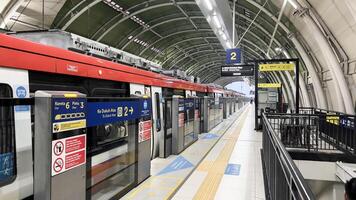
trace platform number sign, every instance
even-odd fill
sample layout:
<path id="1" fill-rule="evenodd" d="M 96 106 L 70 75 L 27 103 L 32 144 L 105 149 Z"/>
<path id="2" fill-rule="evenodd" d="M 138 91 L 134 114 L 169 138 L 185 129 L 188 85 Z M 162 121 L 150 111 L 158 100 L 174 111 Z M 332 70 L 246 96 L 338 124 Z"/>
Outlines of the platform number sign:
<path id="1" fill-rule="evenodd" d="M 226 54 L 226 64 L 230 64 L 241 63 L 241 49 L 239 48 L 236 48 L 232 49 L 227 49 Z"/>

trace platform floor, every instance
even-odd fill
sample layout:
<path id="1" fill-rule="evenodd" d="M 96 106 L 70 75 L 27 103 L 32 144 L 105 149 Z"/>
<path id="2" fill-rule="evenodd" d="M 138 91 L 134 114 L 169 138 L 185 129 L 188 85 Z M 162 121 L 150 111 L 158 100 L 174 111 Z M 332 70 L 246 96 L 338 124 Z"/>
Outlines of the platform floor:
<path id="1" fill-rule="evenodd" d="M 260 153 L 261 143 L 261 133 L 253 131 L 253 120 L 254 122 L 253 106 L 248 105 L 224 121 L 208 133 L 199 135 L 199 140 L 184 151 L 179 155 L 163 159 L 158 158 L 153 160 L 151 172 L 152 176 L 138 186 L 121 199 L 147 200 L 152 199 L 156 200 L 165 199 L 185 200 L 192 199 L 241 199 L 245 200 L 252 199 L 264 199 L 264 188 Z"/>

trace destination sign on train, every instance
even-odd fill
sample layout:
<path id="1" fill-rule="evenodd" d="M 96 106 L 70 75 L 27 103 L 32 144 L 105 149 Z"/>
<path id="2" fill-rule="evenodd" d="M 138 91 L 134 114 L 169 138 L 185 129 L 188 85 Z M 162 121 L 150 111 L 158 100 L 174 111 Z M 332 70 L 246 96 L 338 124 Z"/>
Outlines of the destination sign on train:
<path id="1" fill-rule="evenodd" d="M 221 67 L 221 76 L 253 76 L 254 74 L 254 65 L 226 65 Z"/>

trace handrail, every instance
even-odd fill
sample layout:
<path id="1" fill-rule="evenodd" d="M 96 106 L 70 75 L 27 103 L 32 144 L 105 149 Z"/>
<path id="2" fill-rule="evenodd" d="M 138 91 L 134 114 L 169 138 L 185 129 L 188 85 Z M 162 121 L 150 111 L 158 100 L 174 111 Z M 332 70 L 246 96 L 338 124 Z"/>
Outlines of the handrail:
<path id="1" fill-rule="evenodd" d="M 266 148 L 270 149 L 267 145 L 268 145 L 266 135 L 269 138 L 274 150 L 275 154 L 277 157 L 282 169 L 284 174 L 284 178 L 290 180 L 285 180 L 289 186 L 289 193 L 294 196 L 297 195 L 301 198 L 307 200 L 314 200 L 315 197 L 302 175 L 289 154 L 275 132 L 268 120 L 266 114 L 263 113 L 263 134 L 264 132 L 263 139 L 263 143 L 264 145 L 263 150 L 265 154 Z M 294 190 L 290 188 L 294 186 L 298 192 L 297 194 L 293 194 Z M 276 187 L 275 190 L 279 190 L 278 189 L 278 186 L 267 186 L 271 189 L 271 187 Z M 278 199 L 278 196 L 272 196 L 272 199 Z M 274 177 L 268 177 L 268 173 L 266 178 L 276 178 Z M 280 194 L 278 192 L 274 195 Z M 265 155 L 266 157 L 271 155 Z M 290 176 L 290 178 L 285 178 Z M 284 191 L 279 191 L 282 192 Z"/>

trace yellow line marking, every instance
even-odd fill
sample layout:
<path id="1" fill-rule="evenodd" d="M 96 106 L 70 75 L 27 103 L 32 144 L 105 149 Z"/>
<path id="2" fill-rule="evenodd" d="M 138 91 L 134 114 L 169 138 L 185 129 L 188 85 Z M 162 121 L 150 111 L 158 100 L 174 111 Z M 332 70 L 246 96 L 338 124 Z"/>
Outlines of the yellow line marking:
<path id="1" fill-rule="evenodd" d="M 225 134 L 222 139 L 227 141 L 224 146 L 219 155 L 215 161 L 203 161 L 197 168 L 197 170 L 202 171 L 207 171 L 208 173 L 203 182 L 200 186 L 197 192 L 194 197 L 194 199 L 199 200 L 207 200 L 214 199 L 215 195 L 217 191 L 223 176 L 224 176 L 225 169 L 230 158 L 233 150 L 237 141 L 248 112 L 251 109 L 247 109 L 243 114 L 242 120 L 238 121 L 236 131 L 232 131 Z M 230 128 L 236 128 L 235 127 Z"/>

